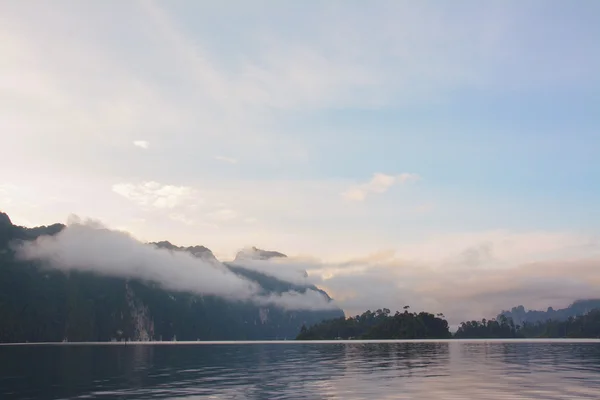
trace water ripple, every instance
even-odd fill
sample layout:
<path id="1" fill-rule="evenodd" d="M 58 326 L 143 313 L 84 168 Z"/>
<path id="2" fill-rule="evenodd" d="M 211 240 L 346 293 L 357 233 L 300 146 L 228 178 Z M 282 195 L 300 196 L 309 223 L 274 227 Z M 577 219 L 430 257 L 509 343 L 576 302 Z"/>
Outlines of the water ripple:
<path id="1" fill-rule="evenodd" d="M 600 399 L 600 342 L 445 341 L 441 342 L 370 342 L 223 344 L 213 345 L 193 344 L 169 346 L 151 345 L 108 346 L 92 345 L 58 346 L 0 346 L 0 399 L 175 399 L 192 400 L 201 398 L 216 399 L 478 399 Z"/>

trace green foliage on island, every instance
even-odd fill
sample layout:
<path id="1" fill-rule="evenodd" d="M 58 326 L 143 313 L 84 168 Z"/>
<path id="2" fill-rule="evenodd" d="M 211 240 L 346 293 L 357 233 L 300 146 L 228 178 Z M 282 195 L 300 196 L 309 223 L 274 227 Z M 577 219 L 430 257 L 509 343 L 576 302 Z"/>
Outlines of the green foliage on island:
<path id="1" fill-rule="evenodd" d="M 536 338 L 600 338 L 600 309 L 594 309 L 583 315 L 568 318 L 563 321 L 549 319 L 543 322 L 515 324 L 512 319 L 501 314 L 497 319 L 462 322 L 454 335 L 450 334 L 447 323 L 442 314 L 435 315 L 425 312 L 411 313 L 406 310 L 402 313 L 398 312 L 391 316 L 389 309 L 380 309 L 375 312 L 368 311 L 360 315 L 347 318 L 342 317 L 323 321 L 309 327 L 303 326 L 296 340 L 375 339 L 500 339 Z"/>
<path id="2" fill-rule="evenodd" d="M 260 340 L 295 338 L 303 324 L 314 324 L 324 319 L 336 318 L 344 315 L 341 310 L 315 311 L 287 311 L 274 306 L 259 306 L 251 302 L 230 301 L 217 296 L 204 296 L 166 290 L 157 283 L 141 282 L 136 280 L 102 276 L 88 272 L 73 271 L 67 272 L 48 268 L 38 262 L 25 262 L 17 259 L 10 244 L 19 240 L 32 240 L 41 235 L 53 235 L 65 228 L 59 224 L 31 229 L 13 225 L 6 214 L 0 213 L 0 342 L 37 342 L 136 340 Z M 234 272 L 261 285 L 265 293 L 281 293 L 291 290 L 305 290 L 314 286 L 300 287 L 261 273 L 226 264 Z M 209 259 L 214 256 L 207 248 L 200 246 L 180 248 L 167 242 L 160 242 L 153 245 L 173 250 L 187 251 L 200 258 Z"/>
<path id="3" fill-rule="evenodd" d="M 513 320 L 502 315 L 501 315 L 498 320 L 494 319 L 489 320 L 483 319 L 480 321 L 472 321 L 462 322 L 454 335 L 455 338 L 467 339 L 476 338 L 516 338 L 521 337 L 519 332 L 520 326 L 514 324 Z"/>
<path id="4" fill-rule="evenodd" d="M 362 314 L 348 318 L 342 317 L 325 321 L 309 327 L 303 326 L 300 333 L 295 339 L 300 340 L 324 340 L 347 339 L 446 339 L 451 337 L 448 324 L 441 314 L 436 315 L 424 312 L 416 313 L 408 312 L 408 305 L 403 312 L 396 312 L 393 316 L 388 308 L 380 309 L 374 312 L 369 310 Z"/>
<path id="5" fill-rule="evenodd" d="M 545 322 L 539 321 L 535 323 L 525 322 L 522 324 L 516 324 L 510 319 L 501 314 L 498 320 L 489 320 L 463 322 L 453 337 L 469 339 L 482 338 L 600 338 L 600 309 L 594 309 L 585 314 L 574 317 L 568 317 L 565 321 L 547 319 Z"/>

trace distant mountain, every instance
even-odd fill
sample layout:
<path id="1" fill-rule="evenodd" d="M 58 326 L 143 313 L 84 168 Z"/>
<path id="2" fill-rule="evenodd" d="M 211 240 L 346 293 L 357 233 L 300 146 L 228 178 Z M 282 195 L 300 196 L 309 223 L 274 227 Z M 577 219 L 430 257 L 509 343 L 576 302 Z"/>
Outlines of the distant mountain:
<path id="1" fill-rule="evenodd" d="M 101 276 L 88 272 L 73 271 L 65 272 L 48 268 L 41 262 L 26 262 L 16 259 L 10 243 L 20 240 L 32 240 L 42 235 L 54 235 L 66 227 L 60 223 L 31 229 L 13 225 L 7 214 L 0 213 L 0 342 L 85 341 L 135 340 L 246 340 L 295 338 L 303 325 L 311 325 L 326 319 L 342 317 L 344 313 L 339 309 L 320 311 L 287 311 L 274 306 L 259 306 L 251 302 L 237 302 L 214 296 L 204 296 L 165 290 L 159 284 L 121 278 Z M 305 292 L 308 288 L 318 290 L 315 286 L 293 284 L 263 273 L 244 268 L 239 265 L 225 264 L 232 272 L 258 283 L 265 294 L 278 294 L 289 291 Z M 173 251 L 186 251 L 205 261 L 219 263 L 211 251 L 203 246 L 179 247 L 167 241 L 148 244 Z M 264 252 L 257 249 L 256 253 L 263 257 L 276 257 L 279 252 Z"/>
<path id="2" fill-rule="evenodd" d="M 12 228 L 12 223 L 8 215 L 5 213 L 0 212 L 0 229 L 4 228 L 5 229 L 10 229 L 11 226 Z"/>
<path id="3" fill-rule="evenodd" d="M 255 271 L 249 269 L 244 267 L 245 264 L 276 259 L 287 259 L 287 255 L 276 251 L 259 249 L 253 246 L 252 248 L 243 250 L 237 253 L 235 259 L 231 262 L 225 263 L 229 268 L 235 270 L 248 277 L 248 273 L 253 274 Z M 304 279 L 308 277 L 307 271 L 303 269 L 299 269 L 295 271 L 288 271 L 295 275 L 296 281 Z M 275 264 L 270 272 L 277 272 L 277 265 Z M 311 285 L 311 289 L 324 293 L 324 292 Z M 298 285 L 293 285 L 295 291 L 299 289 Z"/>
<path id="4" fill-rule="evenodd" d="M 18 240 L 32 240 L 42 235 L 53 235 L 58 233 L 65 228 L 65 225 L 58 223 L 48 226 L 43 226 L 32 228 L 25 228 L 13 225 L 10 218 L 6 213 L 0 212 L 0 246 L 7 247 L 9 241 Z"/>
<path id="5" fill-rule="evenodd" d="M 234 263 L 237 262 L 250 259 L 251 260 L 268 260 L 274 258 L 286 258 L 288 257 L 284 254 L 276 251 L 272 251 L 259 249 L 255 247 L 251 247 L 253 248 L 243 250 L 238 252 L 234 261 Z"/>
<path id="6" fill-rule="evenodd" d="M 504 315 L 500 314 L 497 319 L 476 321 L 468 321 L 461 323 L 453 338 L 462 339 L 496 339 L 541 338 L 600 338 L 600 309 L 594 308 L 588 312 L 575 316 L 569 316 L 566 320 L 548 319 L 543 321 L 515 323 L 512 319 Z"/>
<path id="7" fill-rule="evenodd" d="M 204 246 L 198 246 L 180 247 L 172 244 L 168 241 L 162 241 L 158 242 L 154 242 L 148 243 L 157 247 L 175 251 L 185 251 L 190 253 L 196 257 L 208 262 L 219 263 L 219 260 L 216 258 L 211 250 Z"/>
<path id="8" fill-rule="evenodd" d="M 528 310 L 528 311 L 521 305 L 514 307 L 509 311 L 502 311 L 497 317 L 503 316 L 513 320 L 515 324 L 522 324 L 526 322 L 530 323 L 545 322 L 548 320 L 560 321 L 564 321 L 570 318 L 584 315 L 595 309 L 600 309 L 600 299 L 587 299 L 585 300 L 578 300 L 566 308 L 555 310 L 551 307 L 548 307 L 546 311 Z"/>

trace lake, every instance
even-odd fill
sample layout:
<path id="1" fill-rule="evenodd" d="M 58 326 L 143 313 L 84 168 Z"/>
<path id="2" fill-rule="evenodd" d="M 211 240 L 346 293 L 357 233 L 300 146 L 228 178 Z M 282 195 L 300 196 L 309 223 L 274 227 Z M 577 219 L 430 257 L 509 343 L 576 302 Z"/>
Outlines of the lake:
<path id="1" fill-rule="evenodd" d="M 0 345 L 0 395 L 1 399 L 235 399 L 560 399 L 600 399 L 600 341 L 546 341 L 451 341 L 289 342 L 218 343 L 102 344 Z"/>

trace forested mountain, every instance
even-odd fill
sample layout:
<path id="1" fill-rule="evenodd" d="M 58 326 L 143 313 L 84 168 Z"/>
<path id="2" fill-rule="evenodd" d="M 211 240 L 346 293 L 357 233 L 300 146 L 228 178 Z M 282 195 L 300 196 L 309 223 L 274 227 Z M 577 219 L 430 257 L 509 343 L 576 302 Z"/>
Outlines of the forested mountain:
<path id="1" fill-rule="evenodd" d="M 30 229 L 13 225 L 6 214 L 0 213 L 0 342 L 84 341 L 137 340 L 229 340 L 295 338 L 303 325 L 312 325 L 322 320 L 344 316 L 340 309 L 325 311 L 287 311 L 274 306 L 259 306 L 251 302 L 230 301 L 214 296 L 203 296 L 165 290 L 156 283 L 148 283 L 130 279 L 101 276 L 89 272 L 67 271 L 46 268 L 41 263 L 17 260 L 9 243 L 20 240 L 32 240 L 41 235 L 54 235 L 65 227 L 60 224 Z M 258 283 L 266 293 L 282 293 L 290 290 L 301 291 L 316 287 L 295 285 L 265 274 L 234 265 L 226 265 L 231 271 Z M 175 251 L 186 251 L 206 261 L 219 263 L 210 250 L 202 246 L 182 248 L 165 241 L 153 245 Z"/>
<path id="2" fill-rule="evenodd" d="M 309 327 L 302 327 L 301 333 L 297 336 L 297 340 L 323 340 L 346 339 L 446 339 L 451 337 L 448 324 L 441 314 L 437 316 L 426 312 L 412 313 L 405 308 L 404 312 L 397 312 L 392 316 L 389 309 L 380 309 L 375 312 L 369 311 L 357 316 L 348 318 L 342 317 L 324 321 Z"/>
<path id="3" fill-rule="evenodd" d="M 547 311 L 527 310 L 521 305 L 514 307 L 509 311 L 502 311 L 498 317 L 499 319 L 501 315 L 513 320 L 515 324 L 522 324 L 525 322 L 531 323 L 544 322 L 548 320 L 560 321 L 564 321 L 571 317 L 575 317 L 583 315 L 594 309 L 600 308 L 600 299 L 589 299 L 585 300 L 580 300 L 576 301 L 567 308 L 555 310 L 551 307 L 548 307 Z"/>
<path id="4" fill-rule="evenodd" d="M 533 323 L 527 321 L 522 324 L 515 323 L 511 318 L 501 315 L 497 319 L 462 322 L 453 336 L 449 332 L 447 323 L 442 314 L 434 315 L 426 312 L 410 313 L 406 309 L 403 313 L 397 312 L 392 316 L 389 309 L 380 309 L 375 312 L 368 311 L 360 315 L 347 318 L 343 317 L 326 320 L 308 327 L 303 326 L 297 340 L 371 339 L 446 339 L 452 337 L 458 339 L 506 339 L 529 338 L 600 338 L 600 308 L 593 309 L 586 313 L 575 317 L 569 317 L 564 321 L 550 319 Z"/>
<path id="5" fill-rule="evenodd" d="M 209 262 L 213 262 L 217 263 L 219 262 L 210 249 L 209 249 L 204 246 L 196 246 L 182 247 L 171 244 L 169 241 L 162 241 L 158 242 L 152 242 L 149 244 L 157 247 L 166 249 L 174 251 L 185 251 L 190 253 L 196 257 Z"/>
<path id="6" fill-rule="evenodd" d="M 462 323 L 455 335 L 456 338 L 465 338 L 469 339 L 480 338 L 600 338 L 600 309 L 594 309 L 584 314 L 574 317 L 569 317 L 564 321 L 550 319 L 533 323 L 525 321 L 521 324 L 514 323 L 512 319 L 502 315 L 496 320 L 471 321 Z"/>

